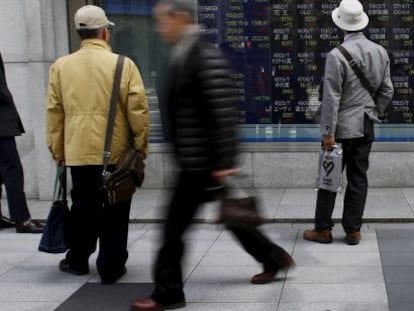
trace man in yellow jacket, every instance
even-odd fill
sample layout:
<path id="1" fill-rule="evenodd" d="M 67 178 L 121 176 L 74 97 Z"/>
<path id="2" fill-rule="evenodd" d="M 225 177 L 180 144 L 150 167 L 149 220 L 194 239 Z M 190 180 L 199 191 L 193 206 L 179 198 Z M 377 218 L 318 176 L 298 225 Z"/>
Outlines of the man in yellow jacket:
<path id="1" fill-rule="evenodd" d="M 104 11 L 99 7 L 88 5 L 77 10 L 74 18 L 76 28 L 82 40 L 80 49 L 74 53 L 57 59 L 50 70 L 47 105 L 47 143 L 55 162 L 70 167 L 73 187 L 71 193 L 73 204 L 71 208 L 72 224 L 71 248 L 58 266 L 62 271 L 78 275 L 89 274 L 88 258 L 95 250 L 98 237 L 99 239 L 99 254 L 96 262 L 102 283 L 114 283 L 126 272 L 128 225 L 131 200 L 110 206 L 106 204 L 101 190 L 102 184 L 103 154 L 109 107 L 117 59 L 118 54 L 112 53 L 109 43 L 110 26 L 115 25 L 107 19 Z M 123 67 L 112 142 L 110 164 L 112 169 L 122 153 L 131 144 L 146 157 L 148 152 L 149 120 L 148 105 L 141 76 L 135 64 L 126 57 Z"/>

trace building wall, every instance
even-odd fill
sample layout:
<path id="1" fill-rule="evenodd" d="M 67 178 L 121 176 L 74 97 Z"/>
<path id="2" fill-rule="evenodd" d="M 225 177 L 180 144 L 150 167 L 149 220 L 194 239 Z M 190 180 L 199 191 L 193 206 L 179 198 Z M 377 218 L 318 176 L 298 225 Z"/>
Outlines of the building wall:
<path id="1" fill-rule="evenodd" d="M 67 53 L 69 49 L 66 0 L 0 0 L 0 25 L 2 30 L 0 34 L 0 50 L 4 59 L 8 83 L 26 130 L 26 134 L 16 139 L 25 174 L 25 190 L 28 198 L 51 199 L 55 174 L 54 165 L 45 142 L 45 102 L 49 67 L 56 58 Z M 313 187 L 316 173 L 318 147 L 316 143 L 308 152 L 288 151 L 281 152 L 269 151 L 263 152 L 255 150 L 255 146 L 244 148 L 240 158 L 241 169 L 249 176 L 242 180 L 239 186 L 276 188 L 280 187 Z M 370 185 L 377 187 L 414 187 L 414 152 L 393 152 L 391 146 L 389 152 L 373 152 L 371 156 Z M 164 145 L 151 144 L 151 153 L 147 162 L 145 188 L 161 188 L 173 186 L 174 163 Z"/>
<path id="2" fill-rule="evenodd" d="M 25 174 L 25 190 L 28 198 L 44 198 L 49 196 L 54 177 L 53 163 L 46 147 L 45 140 L 45 100 L 48 72 L 51 62 L 59 56 L 68 52 L 68 40 L 66 18 L 66 0 L 1 0 L 0 21 L 1 30 L 0 37 L 0 50 L 3 56 L 8 84 L 12 93 L 27 133 L 16 139 Z"/>

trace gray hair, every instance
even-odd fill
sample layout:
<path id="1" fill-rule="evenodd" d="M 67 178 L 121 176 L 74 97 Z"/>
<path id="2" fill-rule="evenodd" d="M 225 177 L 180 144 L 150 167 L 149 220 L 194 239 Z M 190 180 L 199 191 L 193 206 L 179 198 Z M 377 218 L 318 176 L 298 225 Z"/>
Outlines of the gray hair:
<path id="1" fill-rule="evenodd" d="M 196 21 L 197 19 L 196 15 L 197 11 L 197 1 L 195 0 L 158 0 L 157 5 L 161 5 L 160 4 L 169 6 L 168 11 L 171 12 L 183 12 L 188 13 L 192 20 L 192 21 Z"/>

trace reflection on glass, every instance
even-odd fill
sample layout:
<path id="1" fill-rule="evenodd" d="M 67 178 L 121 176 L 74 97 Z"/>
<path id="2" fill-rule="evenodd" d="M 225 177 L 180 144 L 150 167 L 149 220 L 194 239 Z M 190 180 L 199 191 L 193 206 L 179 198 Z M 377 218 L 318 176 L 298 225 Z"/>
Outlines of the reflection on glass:
<path id="1" fill-rule="evenodd" d="M 331 21 L 331 11 L 339 4 L 339 0 L 292 0 L 233 0 L 229 1 L 215 0 L 198 0 L 198 23 L 203 24 L 211 41 L 221 47 L 232 61 L 237 92 L 241 133 L 243 141 L 319 141 L 319 112 L 326 53 L 342 42 L 342 34 Z M 367 37 L 388 49 L 391 61 L 391 71 L 395 89 L 395 98 L 382 118 L 385 122 L 376 128 L 378 140 L 414 141 L 414 96 L 413 92 L 414 78 L 414 47 L 413 38 L 414 6 L 411 0 L 387 1 L 363 0 L 364 7 L 370 18 L 370 23 L 365 32 Z M 160 141 L 159 120 L 157 111 L 156 84 L 164 69 L 163 60 L 166 54 L 166 47 L 155 33 L 152 14 L 153 0 L 104 0 L 103 4 L 111 19 L 117 24 L 113 31 L 113 47 L 115 51 L 129 56 L 140 66 L 149 94 L 153 120 L 152 141 Z"/>

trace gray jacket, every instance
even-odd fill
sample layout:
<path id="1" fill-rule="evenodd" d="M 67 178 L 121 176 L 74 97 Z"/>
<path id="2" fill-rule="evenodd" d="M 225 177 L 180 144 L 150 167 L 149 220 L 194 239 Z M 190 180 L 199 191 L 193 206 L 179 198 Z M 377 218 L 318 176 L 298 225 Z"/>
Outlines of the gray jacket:
<path id="1" fill-rule="evenodd" d="M 321 131 L 322 135 L 335 135 L 335 139 L 346 139 L 364 137 L 364 115 L 367 114 L 370 119 L 379 122 L 378 113 L 382 113 L 386 108 L 392 99 L 394 91 L 390 75 L 390 61 L 386 50 L 379 45 L 367 39 L 362 32 L 348 34 L 343 44 L 348 51 L 357 63 L 373 87 L 377 90 L 375 100 L 371 97 L 369 93 L 364 87 L 345 58 L 339 50 L 335 48 L 328 53 L 326 58 L 324 78 L 323 94 L 321 110 Z"/>

